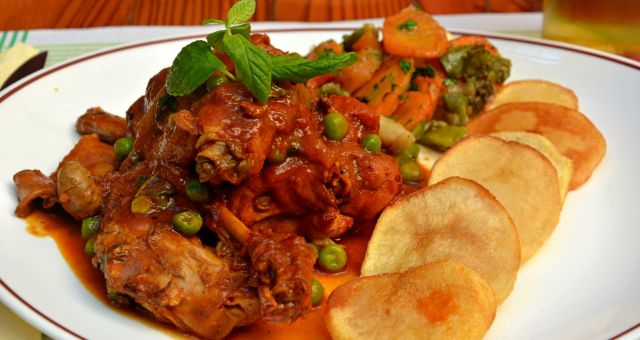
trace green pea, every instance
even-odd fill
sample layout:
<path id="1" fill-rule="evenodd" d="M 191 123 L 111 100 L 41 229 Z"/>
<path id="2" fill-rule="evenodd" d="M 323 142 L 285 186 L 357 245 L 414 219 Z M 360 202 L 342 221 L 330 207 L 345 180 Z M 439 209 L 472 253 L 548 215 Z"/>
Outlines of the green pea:
<path id="1" fill-rule="evenodd" d="M 380 136 L 376 134 L 369 134 L 364 137 L 364 138 L 362 142 L 363 148 L 373 153 L 379 153 L 381 150 L 381 146 L 382 144 Z"/>
<path id="2" fill-rule="evenodd" d="M 329 244 L 320 250 L 318 259 L 318 263 L 320 267 L 326 270 L 334 272 L 338 271 L 342 269 L 346 266 L 347 260 L 347 256 L 346 252 L 342 246 L 335 244 Z"/>
<path id="3" fill-rule="evenodd" d="M 149 197 L 140 195 L 142 196 L 136 196 L 131 202 L 131 204 L 130 209 L 132 213 L 138 213 L 142 214 L 147 213 L 151 210 L 153 203 L 151 199 Z"/>
<path id="4" fill-rule="evenodd" d="M 93 236 L 86 241 L 84 250 L 86 254 L 91 255 L 95 255 L 95 251 L 94 247 L 96 239 L 96 236 Z"/>
<path id="5" fill-rule="evenodd" d="M 406 148 L 402 151 L 396 156 L 398 163 L 402 164 L 407 162 L 416 160 L 420 150 L 419 146 L 415 143 L 412 143 Z"/>
<path id="6" fill-rule="evenodd" d="M 123 137 L 115 141 L 114 146 L 114 151 L 116 156 L 118 160 L 122 160 L 128 156 L 131 151 L 133 147 L 133 141 L 131 138 L 127 137 Z"/>
<path id="7" fill-rule="evenodd" d="M 313 243 L 308 243 L 309 246 L 313 249 L 316 254 L 316 256 L 319 256 L 319 250 L 317 246 Z"/>
<path id="8" fill-rule="evenodd" d="M 268 161 L 275 164 L 283 162 L 286 159 L 287 155 L 286 149 L 285 151 L 283 151 L 277 148 L 272 148 L 268 155 L 267 156 Z"/>
<path id="9" fill-rule="evenodd" d="M 204 183 L 199 182 L 197 179 L 191 179 L 186 182 L 185 188 L 185 192 L 188 198 L 193 201 L 199 203 L 203 203 L 208 200 L 209 196 L 208 186 Z"/>
<path id="10" fill-rule="evenodd" d="M 325 116 L 323 119 L 324 133 L 327 138 L 331 140 L 342 140 L 346 135 L 348 131 L 348 122 L 346 118 L 339 112 L 333 111 Z"/>
<path id="11" fill-rule="evenodd" d="M 311 282 L 311 298 L 312 306 L 318 306 L 322 301 L 324 297 L 324 289 L 320 281 L 312 277 Z"/>
<path id="12" fill-rule="evenodd" d="M 199 231 L 202 226 L 203 222 L 202 218 L 198 212 L 194 211 L 182 211 L 174 215 L 172 220 L 172 224 L 177 231 L 185 235 L 195 235 Z"/>
<path id="13" fill-rule="evenodd" d="M 87 239 L 95 235 L 99 228 L 102 217 L 101 215 L 97 215 L 89 217 L 83 219 L 81 225 L 81 235 L 83 239 Z"/>
<path id="14" fill-rule="evenodd" d="M 415 161 L 408 161 L 401 164 L 400 168 L 403 178 L 404 182 L 419 182 L 424 178 L 424 174 L 422 169 L 419 164 Z"/>
<path id="15" fill-rule="evenodd" d="M 227 82 L 228 82 L 228 79 L 224 76 L 214 76 L 209 79 L 206 84 L 208 90 L 210 91 Z"/>

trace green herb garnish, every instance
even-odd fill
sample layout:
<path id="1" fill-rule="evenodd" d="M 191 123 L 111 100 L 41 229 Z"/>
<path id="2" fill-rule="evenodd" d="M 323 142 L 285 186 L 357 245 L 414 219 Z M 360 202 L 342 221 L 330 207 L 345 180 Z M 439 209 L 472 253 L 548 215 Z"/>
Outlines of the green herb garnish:
<path id="1" fill-rule="evenodd" d="M 223 40 L 223 36 L 228 32 L 225 30 L 221 30 L 212 33 L 207 36 L 207 41 L 212 48 L 218 51 L 224 51 L 222 40 Z M 248 39 L 250 38 L 251 28 L 249 24 L 242 24 L 230 28 L 232 34 L 237 35 L 241 35 Z"/>
<path id="2" fill-rule="evenodd" d="M 201 40 L 197 40 L 182 48 L 174 60 L 171 67 L 171 71 L 167 79 L 167 92 L 173 96 L 183 96 L 192 93 L 197 87 L 203 83 L 216 71 L 220 71 L 230 77 L 234 77 L 228 71 L 226 67 L 211 51 L 211 47 L 205 42 Z"/>
<path id="3" fill-rule="evenodd" d="M 416 74 L 422 76 L 426 76 L 432 78 L 435 76 L 435 71 L 433 67 L 429 65 L 425 66 L 416 68 L 415 73 Z"/>
<path id="4" fill-rule="evenodd" d="M 401 69 L 404 73 L 407 73 L 411 70 L 412 66 L 411 61 L 404 59 L 402 59 L 399 61 L 399 65 Z"/>
<path id="5" fill-rule="evenodd" d="M 249 89 L 260 102 L 265 103 L 269 97 L 272 72 L 271 59 L 267 53 L 252 43 L 243 36 L 237 35 L 225 34 L 223 40 L 223 45 L 225 51 L 233 61 L 238 79 Z"/>
<path id="6" fill-rule="evenodd" d="M 297 82 L 303 82 L 315 76 L 334 72 L 355 62 L 357 58 L 356 53 L 328 54 L 316 60 L 312 61 L 295 54 L 280 56 L 269 56 L 265 51 L 254 44 L 250 41 L 251 27 L 246 23 L 253 15 L 256 7 L 255 0 L 239 0 L 228 11 L 226 20 L 214 19 L 206 19 L 202 24 L 213 24 L 224 25 L 225 29 L 214 32 L 207 36 L 207 41 L 199 40 L 193 42 L 183 48 L 174 60 L 166 84 L 168 93 L 173 96 L 182 96 L 190 94 L 217 72 L 221 73 L 232 81 L 238 81 L 247 87 L 252 94 L 261 102 L 265 104 L 269 97 L 272 79 Z M 214 50 L 225 54 L 232 60 L 235 70 L 235 75 L 231 74 L 225 65 L 213 52 Z"/>
<path id="7" fill-rule="evenodd" d="M 411 19 L 408 19 L 403 23 L 398 26 L 398 30 L 399 29 L 403 31 L 411 31 L 415 30 L 418 26 L 418 24 L 415 20 Z"/>
<path id="8" fill-rule="evenodd" d="M 333 72 L 339 69 L 352 64 L 359 59 L 356 54 L 352 52 L 337 54 L 314 60 L 310 60 L 295 54 L 291 54 L 282 56 L 271 56 L 272 66 L 272 75 L 274 79 L 292 81 L 300 83 L 304 82 L 313 77 L 324 74 Z"/>

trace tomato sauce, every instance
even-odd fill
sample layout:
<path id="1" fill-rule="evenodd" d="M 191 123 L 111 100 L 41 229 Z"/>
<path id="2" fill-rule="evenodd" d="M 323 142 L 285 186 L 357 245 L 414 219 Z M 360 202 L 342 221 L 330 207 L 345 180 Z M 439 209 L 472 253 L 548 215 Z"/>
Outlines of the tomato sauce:
<path id="1" fill-rule="evenodd" d="M 26 220 L 28 224 L 27 231 L 36 237 L 51 237 L 55 242 L 63 257 L 81 282 L 97 299 L 110 306 L 118 312 L 133 318 L 146 325 L 161 331 L 173 338 L 191 338 L 189 335 L 182 333 L 171 326 L 157 321 L 132 307 L 124 308 L 112 305 L 108 297 L 102 273 L 91 264 L 91 257 L 84 252 L 85 240 L 80 237 L 80 223 L 60 212 L 34 211 Z M 365 253 L 368 241 L 371 236 L 375 222 L 366 222 L 354 226 L 354 232 L 350 232 L 338 241 L 347 250 L 348 260 L 346 269 L 341 272 L 333 274 L 322 272 L 317 269 L 315 276 L 322 284 L 325 290 L 325 298 L 322 304 L 303 317 L 291 324 L 275 324 L 259 321 L 247 327 L 239 328 L 233 331 L 227 338 L 232 339 L 331 339 L 324 323 L 324 310 L 326 299 L 335 288 L 358 277 Z"/>

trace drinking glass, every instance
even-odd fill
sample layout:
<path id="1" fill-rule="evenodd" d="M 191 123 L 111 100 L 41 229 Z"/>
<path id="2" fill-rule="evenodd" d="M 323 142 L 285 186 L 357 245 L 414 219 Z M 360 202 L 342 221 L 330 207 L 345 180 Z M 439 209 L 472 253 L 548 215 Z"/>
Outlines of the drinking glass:
<path id="1" fill-rule="evenodd" d="M 640 0 L 545 0 L 544 7 L 543 37 L 582 45 L 622 55 L 636 59 L 640 59 Z"/>

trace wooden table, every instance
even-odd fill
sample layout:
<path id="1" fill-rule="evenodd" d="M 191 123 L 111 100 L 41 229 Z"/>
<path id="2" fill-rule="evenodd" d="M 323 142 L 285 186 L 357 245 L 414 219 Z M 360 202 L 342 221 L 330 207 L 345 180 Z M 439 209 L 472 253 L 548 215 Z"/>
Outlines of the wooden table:
<path id="1" fill-rule="evenodd" d="M 0 0 L 0 30 L 30 29 L 39 28 L 63 28 L 132 25 L 197 25 L 207 18 L 222 18 L 235 0 L 90 0 Z M 382 17 L 395 13 L 411 3 L 416 3 L 429 12 L 435 14 L 484 12 L 504 12 L 539 11 L 542 6 L 542 0 L 257 0 L 257 9 L 253 21 L 330 21 L 360 19 Z"/>

